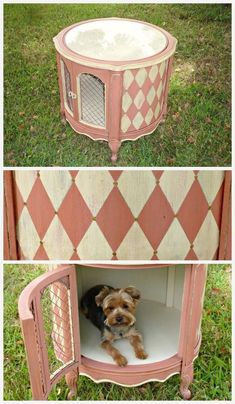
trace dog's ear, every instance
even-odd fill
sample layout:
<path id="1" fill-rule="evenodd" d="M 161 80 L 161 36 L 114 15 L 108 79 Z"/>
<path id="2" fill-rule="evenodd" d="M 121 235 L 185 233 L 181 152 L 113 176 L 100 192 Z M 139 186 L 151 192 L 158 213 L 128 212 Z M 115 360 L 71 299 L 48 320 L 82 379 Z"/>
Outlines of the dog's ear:
<path id="1" fill-rule="evenodd" d="M 98 307 L 101 306 L 102 306 L 103 301 L 108 294 L 110 293 L 111 289 L 109 287 L 105 286 L 104 286 L 102 290 L 100 292 L 95 298 L 96 303 Z"/>
<path id="2" fill-rule="evenodd" d="M 141 295 L 140 291 L 136 288 L 132 286 L 130 286 L 126 288 L 123 290 L 127 293 L 134 299 L 135 303 L 136 303 L 140 300 L 141 296 Z"/>

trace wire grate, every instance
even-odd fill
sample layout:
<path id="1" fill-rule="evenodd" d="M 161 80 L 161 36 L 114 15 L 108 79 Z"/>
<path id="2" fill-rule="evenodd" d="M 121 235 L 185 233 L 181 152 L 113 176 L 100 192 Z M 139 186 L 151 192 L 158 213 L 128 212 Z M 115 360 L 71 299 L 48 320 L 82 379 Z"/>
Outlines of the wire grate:
<path id="1" fill-rule="evenodd" d="M 103 82 L 97 77 L 86 73 L 80 74 L 80 88 L 81 110 L 81 119 L 85 122 L 96 126 L 105 127 L 105 86 Z"/>
<path id="2" fill-rule="evenodd" d="M 69 278 L 65 277 L 60 280 L 53 283 L 43 290 L 41 297 L 41 305 L 44 329 L 44 334 L 49 363 L 49 370 L 51 377 L 69 363 L 74 360 L 74 349 L 72 332 L 71 315 L 70 290 L 69 289 Z"/>

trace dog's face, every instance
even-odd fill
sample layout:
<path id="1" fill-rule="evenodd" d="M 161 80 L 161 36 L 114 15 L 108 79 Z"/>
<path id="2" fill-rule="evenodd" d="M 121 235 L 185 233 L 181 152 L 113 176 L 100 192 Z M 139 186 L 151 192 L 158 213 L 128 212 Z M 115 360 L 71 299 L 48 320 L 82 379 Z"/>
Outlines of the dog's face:
<path id="1" fill-rule="evenodd" d="M 105 286 L 101 291 L 96 297 L 96 305 L 102 307 L 104 313 L 106 317 L 105 324 L 112 327 L 129 326 L 134 324 L 136 320 L 135 317 L 135 312 L 136 306 L 140 298 L 140 292 L 135 288 L 131 286 L 124 289 L 111 289 Z"/>

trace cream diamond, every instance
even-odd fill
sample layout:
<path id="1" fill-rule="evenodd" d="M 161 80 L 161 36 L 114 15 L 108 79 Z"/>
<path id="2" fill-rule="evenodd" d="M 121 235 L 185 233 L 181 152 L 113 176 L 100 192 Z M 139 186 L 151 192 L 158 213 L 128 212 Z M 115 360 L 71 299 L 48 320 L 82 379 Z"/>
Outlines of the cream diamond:
<path id="1" fill-rule="evenodd" d="M 209 211 L 194 241 L 194 250 L 199 260 L 212 260 L 218 247 L 219 243 L 219 230 L 217 224 L 211 211 Z"/>
<path id="2" fill-rule="evenodd" d="M 56 210 L 58 210 L 63 200 L 72 184 L 72 179 L 70 174 L 68 170 L 64 171 L 60 170 L 62 171 L 41 171 L 40 173 L 40 177 L 42 182 L 55 209 Z"/>
<path id="3" fill-rule="evenodd" d="M 143 122 L 144 120 L 144 119 L 141 113 L 139 112 L 138 112 L 133 120 L 133 122 L 132 122 L 134 127 L 137 129 L 139 129 L 139 128 Z"/>
<path id="4" fill-rule="evenodd" d="M 130 70 L 127 70 L 124 72 L 124 76 L 123 85 L 126 90 L 129 88 L 132 83 L 134 79 L 134 77 L 131 71 Z"/>
<path id="5" fill-rule="evenodd" d="M 48 229 L 43 241 L 44 248 L 50 260 L 63 260 L 70 259 L 73 253 L 73 246 L 71 241 L 57 216 L 55 216 Z"/>
<path id="6" fill-rule="evenodd" d="M 76 184 L 81 194 L 90 210 L 94 216 L 96 216 L 109 194 L 113 188 L 113 181 L 112 177 L 109 172 L 110 171 L 104 170 L 98 170 L 94 171 L 86 170 L 80 170 L 78 175 L 76 178 Z"/>
<path id="7" fill-rule="evenodd" d="M 78 254 L 81 259 L 92 260 L 90 259 L 97 260 L 108 260 L 112 258 L 112 250 L 109 245 L 107 241 L 96 222 L 92 222 L 87 232 L 86 232 L 77 249 Z"/>
<path id="8" fill-rule="evenodd" d="M 17 237 L 20 247 L 25 258 L 25 259 L 30 260 L 34 259 L 34 257 L 40 245 L 40 239 L 37 232 L 27 208 L 25 207 L 24 207 L 19 220 L 18 223 L 16 231 L 17 231 Z"/>
<path id="9" fill-rule="evenodd" d="M 158 73 L 158 66 L 156 65 L 154 66 L 152 66 L 149 73 L 149 77 L 152 83 L 153 83 L 156 78 L 156 77 Z"/>
<path id="10" fill-rule="evenodd" d="M 134 100 L 134 103 L 137 109 L 140 109 L 142 106 L 145 100 L 145 97 L 142 91 L 143 90 L 139 90 L 139 91 Z"/>
<path id="11" fill-rule="evenodd" d="M 159 259 L 164 260 L 184 260 L 188 252 L 190 247 L 190 243 L 177 219 L 175 218 L 172 223 L 170 227 L 160 244 L 157 250 L 157 255 Z"/>
<path id="12" fill-rule="evenodd" d="M 120 191 L 132 212 L 134 217 L 138 217 L 141 211 L 149 198 L 155 187 L 156 181 L 152 171 L 131 171 L 125 170 L 119 178 L 118 185 Z"/>
<path id="13" fill-rule="evenodd" d="M 37 171 L 15 171 L 15 178 L 17 185 L 18 188 L 24 201 L 26 202 L 31 191 L 36 180 L 37 176 Z"/>
<path id="14" fill-rule="evenodd" d="M 159 101 L 158 103 L 155 110 L 154 115 L 155 119 L 156 119 L 159 117 L 160 107 Z"/>
<path id="15" fill-rule="evenodd" d="M 125 133 L 128 129 L 131 124 L 131 122 L 127 115 L 125 115 L 122 117 L 121 124 L 121 128 L 122 132 L 124 132 Z"/>
<path id="16" fill-rule="evenodd" d="M 157 91 L 157 96 L 159 100 L 162 93 L 163 87 L 162 81 L 160 81 Z"/>
<path id="17" fill-rule="evenodd" d="M 117 256 L 119 260 L 150 260 L 153 254 L 153 250 L 145 235 L 136 221 L 130 229 L 119 247 L 117 251 Z"/>
<path id="18" fill-rule="evenodd" d="M 132 103 L 132 99 L 129 94 L 130 93 L 126 92 L 125 93 L 122 98 L 122 108 L 124 112 L 127 112 L 129 108 Z"/>
<path id="19" fill-rule="evenodd" d="M 145 117 L 145 121 L 147 124 L 148 126 L 152 120 L 153 116 L 153 112 L 151 108 L 150 108 L 147 113 Z"/>
<path id="20" fill-rule="evenodd" d="M 139 69 L 135 77 L 135 79 L 137 83 L 140 86 L 138 87 L 142 87 L 146 79 L 148 74 L 147 73 L 146 69 L 144 68 L 140 69 Z"/>
<path id="21" fill-rule="evenodd" d="M 162 79 L 165 70 L 166 64 L 166 62 L 162 62 L 159 69 L 160 76 Z"/>
<path id="22" fill-rule="evenodd" d="M 148 93 L 147 97 L 147 101 L 150 106 L 151 106 L 154 100 L 156 93 L 154 87 L 152 86 Z"/>
<path id="23" fill-rule="evenodd" d="M 193 171 L 169 171 L 165 170 L 162 175 L 160 180 L 160 184 L 161 188 L 170 204 L 174 212 L 177 213 L 186 196 L 192 185 L 194 181 L 194 176 Z"/>
<path id="24" fill-rule="evenodd" d="M 200 184 L 205 195 L 209 205 L 211 205 L 213 202 L 221 186 L 224 179 L 224 172 L 222 171 L 200 171 L 198 175 L 198 180 Z"/>

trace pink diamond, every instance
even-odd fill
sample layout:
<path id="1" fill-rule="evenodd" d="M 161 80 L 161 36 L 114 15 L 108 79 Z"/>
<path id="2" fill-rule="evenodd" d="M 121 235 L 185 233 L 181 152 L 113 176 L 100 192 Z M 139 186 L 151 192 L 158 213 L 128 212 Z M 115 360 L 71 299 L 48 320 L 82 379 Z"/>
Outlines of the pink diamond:
<path id="1" fill-rule="evenodd" d="M 76 248 L 83 237 L 89 226 L 92 220 L 92 215 L 84 200 L 75 184 L 72 184 L 60 207 L 58 212 L 58 216 L 71 241 Z"/>
<path id="2" fill-rule="evenodd" d="M 183 202 L 181 206 L 177 215 L 178 219 L 184 230 L 188 238 L 191 243 L 193 242 L 208 212 L 208 204 L 198 181 L 195 180 Z"/>
<path id="3" fill-rule="evenodd" d="M 168 229 L 174 218 L 174 214 L 172 209 L 167 199 L 159 186 L 157 186 L 154 190 L 140 214 L 138 222 L 145 234 L 148 239 L 154 250 L 157 248 Z"/>
<path id="4" fill-rule="evenodd" d="M 41 240 L 42 240 L 55 214 L 53 206 L 43 185 L 39 177 L 38 177 L 35 182 L 28 198 L 27 202 L 27 206 L 28 210 L 36 229 Z"/>
<path id="5" fill-rule="evenodd" d="M 220 188 L 220 189 L 217 194 L 211 206 L 211 210 L 214 217 L 218 226 L 218 228 L 220 228 L 221 218 L 222 205 L 223 197 L 224 183 L 223 183 Z"/>
<path id="6" fill-rule="evenodd" d="M 107 240 L 114 252 L 117 250 L 120 244 L 130 228 L 134 221 L 133 216 L 118 188 L 114 187 L 99 212 L 97 218 L 97 223 Z"/>

